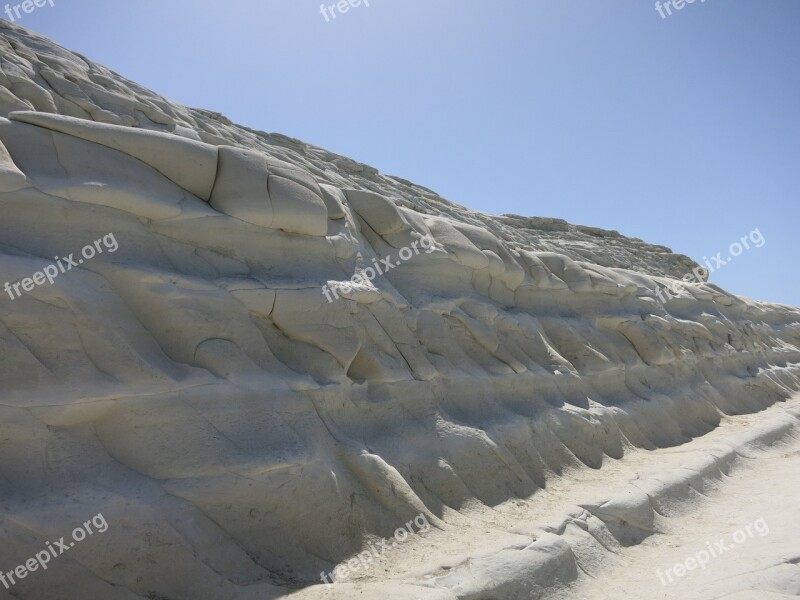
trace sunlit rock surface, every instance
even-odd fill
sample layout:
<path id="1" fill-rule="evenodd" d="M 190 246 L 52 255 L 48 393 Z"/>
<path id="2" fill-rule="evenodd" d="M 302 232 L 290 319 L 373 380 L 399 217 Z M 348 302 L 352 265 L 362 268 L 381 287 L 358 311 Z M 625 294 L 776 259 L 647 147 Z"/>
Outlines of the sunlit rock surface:
<path id="1" fill-rule="evenodd" d="M 39 36 L 0 21 L 0 284 L 19 282 L 112 233 L 115 244 L 45 284 L 18 294 L 4 292 L 0 306 L 0 502 L 5 543 L 0 546 L 0 567 L 7 571 L 100 511 L 110 526 L 12 587 L 16 598 L 272 599 L 319 582 L 325 573 L 420 514 L 442 531 L 472 510 L 530 498 L 572 468 L 598 468 L 632 450 L 675 446 L 712 431 L 723 415 L 754 413 L 787 399 L 799 388 L 800 310 L 734 296 L 711 284 L 685 284 L 683 293 L 660 300 L 655 291 L 699 267 L 686 256 L 613 232 L 542 218 L 475 213 L 412 183 L 296 140 L 235 125 L 219 114 L 179 106 Z M 426 586 L 387 585 L 385 598 L 482 598 L 488 588 L 443 577 Z M 566 562 L 556 572 L 568 580 L 575 560 L 568 540 L 554 532 L 547 557 Z M 609 525 L 598 506 L 585 507 L 598 525 Z M 615 515 L 636 514 L 642 507 L 621 503 Z M 485 172 L 470 177 L 508 177 L 514 174 Z M 625 538 L 625 526 L 604 532 Z"/>

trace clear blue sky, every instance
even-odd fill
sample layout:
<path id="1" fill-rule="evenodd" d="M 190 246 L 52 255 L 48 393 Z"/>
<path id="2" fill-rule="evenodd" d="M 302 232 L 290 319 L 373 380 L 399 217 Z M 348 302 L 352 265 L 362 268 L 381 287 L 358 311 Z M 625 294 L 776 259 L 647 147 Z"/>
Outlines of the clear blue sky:
<path id="1" fill-rule="evenodd" d="M 320 0 L 177 0 L 163 1 L 55 0 L 55 7 L 43 6 L 19 22 L 183 104 L 218 111 L 239 123 L 296 137 L 430 187 L 455 202 L 486 212 L 559 217 L 577 224 L 600 226 L 671 247 L 698 260 L 720 252 L 727 256 L 729 245 L 758 227 L 767 242 L 762 248 L 749 250 L 712 275 L 712 281 L 731 291 L 761 299 L 800 305 L 800 270 L 797 247 L 800 206 L 800 1 L 788 0 L 698 0 L 663 20 L 651 0 L 375 0 L 327 22 L 320 12 Z"/>

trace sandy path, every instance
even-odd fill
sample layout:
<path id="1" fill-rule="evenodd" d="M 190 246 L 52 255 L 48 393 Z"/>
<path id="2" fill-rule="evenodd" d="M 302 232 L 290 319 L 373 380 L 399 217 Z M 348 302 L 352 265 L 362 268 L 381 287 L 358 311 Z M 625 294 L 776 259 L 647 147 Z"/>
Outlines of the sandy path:
<path id="1" fill-rule="evenodd" d="M 800 452 L 800 439 L 797 435 L 748 457 L 712 496 L 697 505 L 691 513 L 681 517 L 667 519 L 668 533 L 652 536 L 639 545 L 623 550 L 618 557 L 607 562 L 606 568 L 594 574 L 594 578 L 583 577 L 579 583 L 555 598 L 583 600 L 631 598 L 666 599 L 751 599 L 794 598 L 800 596 Z"/>

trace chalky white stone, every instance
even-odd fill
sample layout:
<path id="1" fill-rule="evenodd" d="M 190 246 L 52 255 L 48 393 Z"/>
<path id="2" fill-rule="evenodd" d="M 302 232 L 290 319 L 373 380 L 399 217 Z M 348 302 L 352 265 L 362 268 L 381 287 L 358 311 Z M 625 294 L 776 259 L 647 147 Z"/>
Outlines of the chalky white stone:
<path id="1" fill-rule="evenodd" d="M 175 104 L 24 29 L 0 20 L 0 282 L 16 282 L 111 231 L 120 246 L 17 298 L 0 298 L 0 464 L 4 544 L 0 544 L 0 567 L 12 568 L 92 515 L 103 512 L 110 529 L 85 541 L 51 571 L 31 574 L 14 592 L 21 599 L 70 597 L 130 600 L 136 598 L 264 599 L 281 597 L 301 584 L 309 584 L 421 514 L 433 527 L 430 537 L 416 536 L 346 583 L 307 589 L 292 598 L 529 598 L 557 580 L 569 583 L 602 562 L 612 547 L 635 543 L 662 518 L 643 492 L 613 488 L 604 501 L 563 505 L 564 526 L 530 533 L 543 487 L 564 473 L 583 473 L 630 453 L 683 444 L 716 428 L 723 415 L 774 411 L 800 387 L 800 310 L 737 297 L 709 283 L 685 283 L 685 292 L 661 303 L 654 292 L 698 266 L 686 256 L 611 232 L 545 219 L 473 212 L 419 186 L 288 137 L 240 128 L 220 115 Z M 679 502 L 686 480 L 712 478 L 716 463 L 648 481 L 654 502 Z M 386 259 L 396 266 L 329 302 L 323 294 Z M 759 444 L 788 439 L 798 416 L 788 411 L 784 422 L 765 422 Z M 515 531 L 482 539 L 469 532 L 493 521 Z M 418 251 L 423 238 L 434 240 L 435 252 Z M 470 177 L 504 177 L 507 173 L 471 173 Z"/>

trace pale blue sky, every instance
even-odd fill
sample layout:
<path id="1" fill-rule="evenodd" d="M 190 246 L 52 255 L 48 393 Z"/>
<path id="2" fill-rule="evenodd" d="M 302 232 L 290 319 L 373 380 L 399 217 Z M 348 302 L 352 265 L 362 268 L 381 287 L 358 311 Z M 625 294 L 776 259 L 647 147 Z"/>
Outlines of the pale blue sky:
<path id="1" fill-rule="evenodd" d="M 762 248 L 749 250 L 712 275 L 712 281 L 738 294 L 800 306 L 800 270 L 797 251 L 800 180 L 800 1 L 789 0 L 698 0 L 663 20 L 650 0 L 497 0 L 373 0 L 327 23 L 320 12 L 320 0 L 180 0 L 160 1 L 56 0 L 18 22 L 181 103 L 217 111 L 244 125 L 296 137 L 430 187 L 451 200 L 484 212 L 560 217 L 574 223 L 604 227 L 670 247 L 698 259 L 728 250 L 729 245 L 758 227 L 767 242 Z"/>

